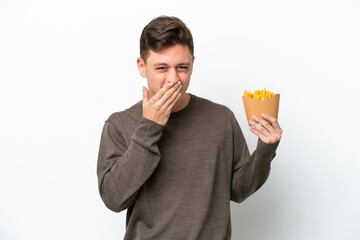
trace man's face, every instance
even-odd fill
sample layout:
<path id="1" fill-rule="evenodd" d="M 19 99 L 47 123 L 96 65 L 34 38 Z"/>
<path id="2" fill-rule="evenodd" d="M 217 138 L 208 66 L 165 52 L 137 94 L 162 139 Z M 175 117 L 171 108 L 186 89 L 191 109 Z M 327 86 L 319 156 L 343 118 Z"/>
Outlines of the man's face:
<path id="1" fill-rule="evenodd" d="M 181 81 L 183 87 L 181 91 L 181 98 L 178 100 L 181 101 L 185 97 L 185 93 L 189 85 L 190 77 L 192 73 L 194 57 L 190 53 L 188 46 L 179 44 L 165 49 L 159 52 L 155 52 L 149 49 L 149 52 L 146 64 L 144 63 L 143 59 L 139 58 L 137 62 L 139 71 L 141 76 L 147 78 L 148 83 L 149 95 L 150 98 L 156 94 L 162 87 L 166 86 L 170 83 L 175 83 Z"/>

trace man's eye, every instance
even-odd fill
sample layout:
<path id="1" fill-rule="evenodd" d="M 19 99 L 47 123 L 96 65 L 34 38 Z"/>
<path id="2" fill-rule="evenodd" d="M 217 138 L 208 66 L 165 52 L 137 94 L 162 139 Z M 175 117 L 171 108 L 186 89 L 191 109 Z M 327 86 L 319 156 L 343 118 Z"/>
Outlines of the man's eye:
<path id="1" fill-rule="evenodd" d="M 187 70 L 189 68 L 185 66 L 180 66 L 179 69 L 183 70 Z"/>
<path id="2" fill-rule="evenodd" d="M 155 68 L 158 70 L 165 70 L 165 67 L 157 67 L 159 68 Z"/>

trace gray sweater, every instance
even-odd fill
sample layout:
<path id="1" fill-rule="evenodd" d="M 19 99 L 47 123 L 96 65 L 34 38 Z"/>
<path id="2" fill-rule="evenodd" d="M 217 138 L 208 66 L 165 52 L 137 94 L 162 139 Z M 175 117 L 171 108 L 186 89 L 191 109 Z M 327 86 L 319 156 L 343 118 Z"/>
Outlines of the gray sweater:
<path id="1" fill-rule="evenodd" d="M 272 144 L 266 144 L 259 139 L 257 147 L 251 156 L 239 125 L 232 111 L 224 106 L 196 96 L 191 94 L 189 104 L 179 112 L 172 113 L 165 127 L 142 116 L 142 101 L 123 111 L 112 114 L 104 124 L 100 145 L 97 169 L 99 191 L 102 199 L 107 207 L 113 211 L 118 212 L 127 209 L 126 230 L 124 239 L 203 240 L 213 239 L 218 240 L 231 239 L 230 200 L 240 203 L 263 185 L 269 174 L 271 161 L 275 156 L 275 152 L 279 142 Z"/>

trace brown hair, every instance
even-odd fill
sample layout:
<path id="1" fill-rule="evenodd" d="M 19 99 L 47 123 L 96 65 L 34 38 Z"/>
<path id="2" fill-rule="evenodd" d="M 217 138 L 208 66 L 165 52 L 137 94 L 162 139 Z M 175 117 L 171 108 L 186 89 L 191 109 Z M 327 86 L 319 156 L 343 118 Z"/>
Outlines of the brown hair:
<path id="1" fill-rule="evenodd" d="M 194 50 L 192 34 L 185 24 L 177 17 L 161 16 L 154 19 L 149 23 L 145 26 L 141 34 L 140 41 L 140 55 L 145 63 L 148 56 L 149 50 L 156 52 L 160 51 L 168 47 L 173 46 L 177 44 L 187 45 L 189 49 L 192 56 L 194 55 Z"/>

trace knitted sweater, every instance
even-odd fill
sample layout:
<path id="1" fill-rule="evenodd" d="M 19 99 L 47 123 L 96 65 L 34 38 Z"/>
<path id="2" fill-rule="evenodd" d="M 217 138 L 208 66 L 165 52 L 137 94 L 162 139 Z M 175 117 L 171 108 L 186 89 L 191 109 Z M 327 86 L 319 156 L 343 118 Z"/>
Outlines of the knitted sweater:
<path id="1" fill-rule="evenodd" d="M 269 174 L 271 160 L 276 156 L 275 152 L 279 142 L 272 144 L 266 144 L 259 139 L 256 150 L 250 155 L 245 139 L 233 112 L 224 106 L 190 94 L 191 98 L 187 106 L 178 112 L 171 113 L 168 123 L 164 126 L 143 117 L 142 112 L 142 101 L 123 111 L 112 114 L 105 122 L 102 133 L 99 152 L 97 170 L 99 191 L 102 199 L 106 206 L 113 211 L 118 212 L 127 209 L 125 240 L 163 239 L 168 240 L 206 240 L 211 239 L 218 240 L 231 239 L 230 200 L 240 203 L 263 185 Z"/>

